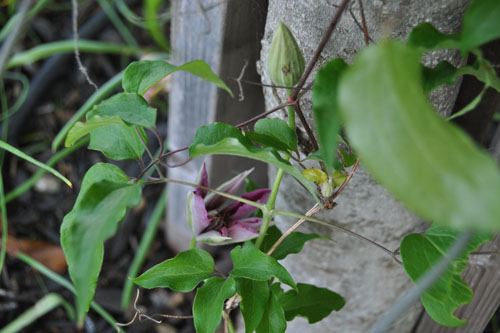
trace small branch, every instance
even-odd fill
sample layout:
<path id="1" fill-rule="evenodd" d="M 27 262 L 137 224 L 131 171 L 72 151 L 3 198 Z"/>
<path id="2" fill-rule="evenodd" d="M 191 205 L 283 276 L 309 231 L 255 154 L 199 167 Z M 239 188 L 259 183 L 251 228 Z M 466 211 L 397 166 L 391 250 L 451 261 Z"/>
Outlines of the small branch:
<path id="1" fill-rule="evenodd" d="M 478 251 L 470 253 L 470 255 L 499 255 L 500 257 L 500 252 L 496 251 Z"/>
<path id="2" fill-rule="evenodd" d="M 261 114 L 241 123 L 235 126 L 235 127 L 240 128 L 255 122 L 260 119 L 264 118 L 268 115 L 273 113 L 286 107 L 294 104 L 295 103 L 283 102 L 275 107 Z"/>
<path id="3" fill-rule="evenodd" d="M 359 234 L 339 225 L 311 217 L 289 212 L 285 211 L 275 210 L 272 214 L 278 215 L 282 215 L 296 218 L 301 219 L 331 227 L 340 231 L 370 244 L 380 249 L 389 255 L 397 262 L 401 265 L 401 262 L 396 256 L 393 251 L 392 251 L 378 243 Z"/>
<path id="4" fill-rule="evenodd" d="M 156 323 L 157 324 L 161 324 L 162 322 L 161 320 L 157 320 L 152 317 L 156 317 L 154 316 L 160 317 L 176 319 L 191 319 L 194 317 L 190 315 L 179 315 L 159 314 L 155 314 L 151 316 L 149 316 L 143 313 L 142 312 L 137 306 L 137 302 L 139 298 L 140 292 L 138 288 L 135 300 L 133 305 L 135 312 L 135 313 L 133 317 L 129 322 L 125 323 L 115 323 L 115 326 L 118 332 L 120 332 L 120 327 L 124 327 L 129 326 L 133 324 L 138 317 L 140 322 L 143 318 L 145 318 Z"/>
<path id="5" fill-rule="evenodd" d="M 315 151 L 319 150 L 319 146 L 316 139 L 314 134 L 309 126 L 301 109 L 300 105 L 301 104 L 297 102 L 292 106 L 299 117 L 303 125 L 305 130 L 309 137 L 312 145 Z"/>
<path id="6" fill-rule="evenodd" d="M 236 78 L 230 78 L 234 80 L 239 80 L 240 82 L 245 83 L 250 85 L 254 85 L 264 87 L 276 88 L 281 89 L 292 89 L 292 90 L 296 87 L 290 86 L 292 87 L 276 85 L 272 84 L 265 84 L 260 82 L 256 82 L 248 80 Z"/>
<path id="7" fill-rule="evenodd" d="M 161 135 L 157 127 L 153 127 L 155 128 L 151 129 L 157 139 L 160 148 L 159 151 L 159 156 L 161 156 L 164 152 L 164 143 L 162 139 Z"/>
<path id="8" fill-rule="evenodd" d="M 224 333 L 229 333 L 229 322 L 230 320 L 229 315 L 227 311 L 223 311 L 224 323 Z"/>
<path id="9" fill-rule="evenodd" d="M 241 197 L 230 194 L 216 190 L 201 185 L 183 181 L 167 178 L 164 178 L 156 180 L 150 181 L 145 181 L 141 184 L 150 185 L 166 183 L 173 183 L 202 189 L 208 191 L 226 198 L 244 203 L 257 208 L 261 210 L 265 210 L 266 209 L 264 204 L 259 203 L 249 200 L 245 199 Z"/>
<path id="10" fill-rule="evenodd" d="M 280 237 L 266 254 L 271 255 L 282 242 L 294 231 L 304 222 L 307 220 L 303 218 L 301 218 Z M 305 215 L 305 216 L 310 217 L 314 215 L 319 212 L 322 208 L 317 204 L 315 204 Z"/>
<path id="11" fill-rule="evenodd" d="M 149 149 L 144 139 L 140 133 L 137 127 L 134 126 L 135 131 L 141 142 L 145 148 L 146 151 L 152 162 L 156 162 L 157 161 Z M 164 177 L 157 163 L 154 164 L 154 165 L 159 176 L 159 177 L 163 178 Z M 142 168 L 144 171 L 144 166 L 142 165 Z M 141 160 L 141 165 L 142 163 L 142 161 Z"/>
<path id="12" fill-rule="evenodd" d="M 304 85 L 306 81 L 311 73 L 323 50 L 325 46 L 333 32 L 345 9 L 349 1 L 350 0 L 343 0 L 339 6 L 337 11 L 331 21 L 329 26 L 325 32 L 317 48 L 313 57 L 309 63 L 299 82 L 289 97 L 289 101 L 293 102 L 296 100 L 300 90 Z"/>
<path id="13" fill-rule="evenodd" d="M 160 317 L 172 319 L 193 319 L 193 316 L 191 315 L 178 315 L 160 314 L 155 314 L 150 317 Z"/>
<path id="14" fill-rule="evenodd" d="M 244 94 L 243 89 L 241 83 L 243 76 L 248 65 L 248 61 L 246 60 L 245 59 L 245 63 L 242 68 L 240 74 L 238 78 L 234 79 L 237 83 L 239 88 L 239 102 L 244 101 Z"/>
<path id="15" fill-rule="evenodd" d="M 74 53 L 77 64 L 79 70 L 84 76 L 88 83 L 94 87 L 97 91 L 99 88 L 92 80 L 89 76 L 87 70 L 83 65 L 81 61 L 78 46 L 78 37 L 79 39 L 78 32 L 78 0 L 72 0 L 72 25 L 74 45 Z"/>
<path id="16" fill-rule="evenodd" d="M 368 33 L 367 25 L 364 10 L 362 0 L 358 0 L 362 20 L 362 24 L 365 41 L 365 44 L 368 45 L 371 39 Z"/>

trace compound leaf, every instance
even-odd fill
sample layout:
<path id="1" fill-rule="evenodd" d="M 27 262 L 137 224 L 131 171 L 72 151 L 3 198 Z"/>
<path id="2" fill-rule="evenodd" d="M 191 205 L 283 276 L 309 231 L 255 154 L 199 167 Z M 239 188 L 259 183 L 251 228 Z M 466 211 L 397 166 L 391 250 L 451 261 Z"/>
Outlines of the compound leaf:
<path id="1" fill-rule="evenodd" d="M 466 320 L 457 319 L 452 313 L 463 304 L 469 303 L 472 299 L 473 295 L 472 291 L 462 279 L 461 275 L 467 265 L 468 259 L 468 255 L 483 243 L 491 240 L 491 235 L 487 233 L 482 233 L 475 235 L 466 248 L 452 263 L 448 269 L 441 275 L 438 281 L 421 296 L 422 303 L 428 314 L 438 323 L 445 326 L 460 326 L 466 323 Z M 403 239 L 400 250 L 404 268 L 412 280 L 415 282 L 422 276 L 435 264 L 440 261 L 459 236 L 459 232 L 447 227 L 434 225 L 424 234 L 410 234 Z"/>
<path id="2" fill-rule="evenodd" d="M 82 182 L 82 187 L 72 210 L 64 217 L 61 227 L 61 242 L 68 264 L 69 273 L 74 285 L 76 293 L 77 317 L 79 323 L 83 323 L 84 318 L 94 294 L 97 280 L 102 265 L 103 255 L 103 242 L 115 234 L 118 223 L 124 217 L 127 208 L 138 205 L 141 199 L 141 190 L 139 185 L 133 184 L 127 176 L 117 167 L 111 164 L 99 163 L 89 169 Z"/>

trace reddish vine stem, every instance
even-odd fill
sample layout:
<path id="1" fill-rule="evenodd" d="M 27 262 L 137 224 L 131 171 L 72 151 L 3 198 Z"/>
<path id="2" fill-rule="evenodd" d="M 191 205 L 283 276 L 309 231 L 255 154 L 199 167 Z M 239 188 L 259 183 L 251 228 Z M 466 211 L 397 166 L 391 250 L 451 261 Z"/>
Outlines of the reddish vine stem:
<path id="1" fill-rule="evenodd" d="M 273 108 L 261 114 L 250 119 L 235 126 L 235 127 L 240 128 L 252 123 L 267 116 L 268 115 L 288 106 L 294 105 L 295 103 L 284 102 Z M 148 170 L 155 165 L 165 158 L 176 153 L 187 150 L 190 146 L 185 146 L 178 149 L 171 151 L 165 153 L 161 155 L 155 160 L 150 163 L 144 168 L 142 169 L 137 178 L 137 180 L 141 179 Z M 180 165 L 170 166 L 168 167 L 175 167 L 184 165 L 191 160 L 189 159 Z"/>
<path id="2" fill-rule="evenodd" d="M 312 71 L 332 33 L 341 17 L 349 1 L 350 0 L 343 0 L 339 6 L 337 11 L 332 19 L 328 28 L 324 34 L 317 48 L 313 57 L 309 63 L 302 76 L 299 82 L 289 97 L 289 101 L 293 102 L 296 100 L 300 90 L 301 90 Z"/>
<path id="3" fill-rule="evenodd" d="M 162 139 L 161 135 L 157 127 L 154 127 L 152 130 L 158 142 L 159 146 L 159 156 L 161 156 L 164 152 L 164 143 Z"/>
<path id="4" fill-rule="evenodd" d="M 333 195 L 331 199 L 331 201 L 332 201 L 340 195 L 340 194 L 345 188 L 350 181 L 354 174 L 359 164 L 359 158 L 357 158 L 351 170 L 346 179 L 339 188 Z"/>
<path id="5" fill-rule="evenodd" d="M 305 129 L 311 141 L 311 143 L 315 151 L 319 150 L 319 146 L 314 134 L 309 126 L 304 126 Z M 303 113 L 301 109 L 299 101 L 292 106 L 299 118 L 303 124 L 307 124 L 307 122 Z"/>
<path id="6" fill-rule="evenodd" d="M 298 96 L 300 91 L 305 84 L 307 80 L 318 60 L 326 44 L 331 36 L 347 5 L 350 0 L 344 0 L 339 7 L 332 20 L 328 28 L 325 32 L 317 48 L 313 57 L 309 63 L 302 76 L 299 82 L 288 97 L 288 101 L 290 104 L 295 103 L 294 105 L 298 105 Z M 315 150 L 319 149 L 315 136 L 306 120 L 304 115 L 301 110 L 299 105 L 299 107 L 294 107 L 295 112 L 298 116 L 308 135 Z M 324 169 L 324 164 L 320 166 Z"/>
<path id="7" fill-rule="evenodd" d="M 358 0 L 359 5 L 360 9 L 361 16 L 362 22 L 362 26 L 365 40 L 365 44 L 368 45 L 370 41 L 370 38 L 368 32 L 366 20 L 365 16 L 364 11 L 362 0 Z"/>

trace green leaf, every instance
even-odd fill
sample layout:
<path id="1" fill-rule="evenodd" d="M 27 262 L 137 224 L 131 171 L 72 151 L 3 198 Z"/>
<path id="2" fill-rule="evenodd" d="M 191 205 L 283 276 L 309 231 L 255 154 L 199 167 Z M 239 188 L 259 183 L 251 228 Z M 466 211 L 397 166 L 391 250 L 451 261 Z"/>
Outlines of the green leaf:
<path id="1" fill-rule="evenodd" d="M 69 180 L 56 170 L 49 166 L 43 163 L 38 161 L 15 147 L 0 139 L 0 149 L 3 149 L 29 162 L 41 168 L 46 171 L 51 173 L 65 183 L 70 187 L 72 187 L 72 183 Z"/>
<path id="2" fill-rule="evenodd" d="M 246 278 L 258 281 L 267 281 L 274 277 L 278 279 L 283 283 L 288 285 L 293 288 L 297 288 L 292 278 L 286 269 L 278 263 L 276 259 L 267 255 L 259 250 L 250 242 L 245 242 L 243 247 L 239 246 L 235 247 L 230 253 L 233 263 L 233 270 L 229 273 L 236 278 Z"/>
<path id="3" fill-rule="evenodd" d="M 473 66 L 466 66 L 459 69 L 458 70 L 460 74 L 466 74 L 475 76 L 477 80 L 484 82 L 487 86 L 491 87 L 500 92 L 500 79 L 497 75 L 494 66 L 488 61 L 482 57 L 481 51 L 476 51 L 475 53 L 478 58 L 476 62 Z"/>
<path id="4" fill-rule="evenodd" d="M 308 234 L 299 232 L 292 232 L 276 249 L 271 255 L 273 257 L 278 260 L 284 259 L 287 255 L 292 254 L 300 253 L 305 243 L 310 240 L 317 239 L 330 239 L 313 233 Z M 275 226 L 270 226 L 272 227 L 268 228 L 266 236 L 263 241 L 260 248 L 262 252 L 267 253 L 276 242 L 282 235 L 281 231 Z"/>
<path id="5" fill-rule="evenodd" d="M 215 84 L 220 88 L 225 90 L 232 96 L 234 95 L 227 85 L 215 74 L 212 71 L 208 64 L 201 60 L 192 61 L 178 67 L 170 64 L 164 61 L 157 60 L 155 61 L 137 61 L 130 64 L 125 70 L 122 85 L 125 92 L 135 93 L 142 95 L 148 90 L 165 77 L 176 71 L 186 71 L 207 81 Z"/>
<path id="6" fill-rule="evenodd" d="M 279 296 L 279 300 L 285 312 L 286 321 L 291 321 L 297 316 L 299 316 L 307 318 L 309 323 L 312 324 L 320 321 L 327 316 L 333 311 L 339 311 L 345 304 L 344 298 L 338 294 L 326 288 L 320 288 L 313 285 L 299 283 L 297 286 L 299 291 L 291 290 Z"/>
<path id="7" fill-rule="evenodd" d="M 314 182 L 319 185 L 323 183 L 328 180 L 328 176 L 326 173 L 319 169 L 315 168 L 310 168 L 308 169 L 304 169 L 302 172 L 303 176 L 309 181 Z"/>
<path id="8" fill-rule="evenodd" d="M 127 176 L 116 166 L 99 162 L 89 169 L 84 177 L 79 195 L 72 210 L 64 217 L 61 228 L 61 242 L 68 264 L 69 273 L 75 287 L 77 298 L 76 302 L 78 323 L 82 323 L 95 292 L 96 284 L 103 258 L 103 242 L 115 234 L 118 222 L 122 220 L 128 207 L 139 205 L 141 198 L 140 186 L 133 184 Z"/>
<path id="9" fill-rule="evenodd" d="M 90 135 L 90 142 L 88 148 L 102 152 L 107 157 L 116 161 L 141 158 L 145 150 L 145 148 L 133 126 L 129 126 L 125 124 L 115 124 L 93 130 Z M 142 128 L 138 129 L 145 142 L 147 142 L 147 137 Z"/>
<path id="10" fill-rule="evenodd" d="M 466 66 L 457 68 L 445 61 L 440 62 L 435 68 L 431 68 L 423 67 L 423 86 L 426 93 L 430 92 L 439 86 L 445 84 L 453 84 L 460 75 L 471 75 L 480 81 L 484 82 L 488 87 L 490 86 L 500 92 L 500 80 L 496 74 L 495 70 L 491 63 L 484 59 L 483 59 L 481 54 L 476 53 L 479 58 L 473 66 Z"/>
<path id="11" fill-rule="evenodd" d="M 257 333 L 276 333 L 285 332 L 287 324 L 286 325 L 285 314 L 283 308 L 277 296 L 277 293 L 275 292 L 276 288 L 271 288 L 270 296 L 266 306 L 264 310 L 264 314 L 260 323 L 256 330 Z"/>
<path id="12" fill-rule="evenodd" d="M 76 141 L 95 130 L 103 127 L 115 124 L 124 124 L 120 117 L 116 116 L 111 117 L 109 116 L 96 116 L 91 119 L 85 122 L 77 122 L 69 131 L 65 141 L 65 146 L 68 147 L 72 146 Z"/>
<path id="13" fill-rule="evenodd" d="M 295 132 L 290 128 L 286 122 L 280 119 L 273 118 L 271 119 L 262 119 L 257 122 L 254 127 L 255 133 L 247 132 L 246 135 L 253 135 L 255 137 L 249 136 L 250 139 L 264 146 L 273 147 L 279 150 L 286 151 L 291 150 L 295 150 L 297 146 L 297 138 Z"/>
<path id="14" fill-rule="evenodd" d="M 271 225 L 267 230 L 266 234 L 262 243 L 260 247 L 260 250 L 265 253 L 267 253 L 275 243 L 282 235 L 281 231 L 275 225 Z M 252 240 L 252 243 L 256 244 L 255 243 L 256 239 Z"/>
<path id="15" fill-rule="evenodd" d="M 423 52 L 432 50 L 443 49 L 460 48 L 460 35 L 456 34 L 444 34 L 435 28 L 430 23 L 424 22 L 415 27 L 409 35 L 407 40 L 407 44 L 416 48 Z"/>
<path id="16" fill-rule="evenodd" d="M 259 281 L 242 278 L 238 278 L 236 281 L 236 289 L 238 293 L 242 298 L 242 300 L 240 305 L 245 324 L 245 333 L 251 333 L 256 329 L 261 321 L 265 311 L 265 309 L 269 299 L 270 291 L 267 281 Z"/>
<path id="17" fill-rule="evenodd" d="M 189 153 L 191 158 L 203 155 L 212 154 L 235 155 L 255 159 L 275 166 L 282 169 L 296 178 L 313 196 L 318 202 L 319 200 L 314 189 L 308 181 L 304 177 L 298 169 L 285 160 L 274 150 L 270 148 L 260 148 L 256 147 L 235 127 L 228 124 L 218 122 L 205 126 L 201 126 L 198 130 L 192 143 L 189 148 Z"/>
<path id="18" fill-rule="evenodd" d="M 462 279 L 461 275 L 467 265 L 468 259 L 468 255 L 483 243 L 491 240 L 491 234 L 483 233 L 474 236 L 463 253 L 454 260 L 451 265 L 440 277 L 438 281 L 421 296 L 422 303 L 428 314 L 438 323 L 445 326 L 460 326 L 466 323 L 466 320 L 461 320 L 454 316 L 453 312 L 463 304 L 471 302 L 473 296 L 473 292 Z M 415 282 L 421 277 L 435 264 L 440 261 L 459 236 L 459 231 L 446 227 L 433 225 L 425 234 L 410 234 L 403 239 L 400 249 L 404 267 L 411 279 Z"/>
<path id="19" fill-rule="evenodd" d="M 425 93 L 429 93 L 438 87 L 445 84 L 450 85 L 454 83 L 459 75 L 457 69 L 447 61 L 443 61 L 433 68 L 423 67 L 423 86 Z"/>
<path id="20" fill-rule="evenodd" d="M 151 128 L 155 127 L 156 121 L 156 109 L 152 108 L 143 97 L 135 93 L 119 93 L 97 105 L 87 114 L 87 119 L 92 119 L 95 115 L 112 117 L 113 116 L 119 116 L 121 119 L 129 124 Z"/>
<path id="21" fill-rule="evenodd" d="M 454 119 L 463 115 L 475 109 L 476 107 L 480 102 L 483 96 L 487 89 L 486 85 L 475 98 L 468 104 L 460 110 L 447 118 L 449 120 Z"/>
<path id="22" fill-rule="evenodd" d="M 326 64 L 319 70 L 314 83 L 312 94 L 313 112 L 320 148 L 320 155 L 328 171 L 334 167 L 334 163 L 337 140 L 342 121 L 342 117 L 339 111 L 338 98 L 338 89 L 339 81 L 341 76 L 348 66 L 343 60 L 338 58 L 332 60 Z"/>
<path id="23" fill-rule="evenodd" d="M 198 289 L 194 300 L 193 309 L 194 325 L 195 323 L 196 332 L 201 333 L 214 333 L 220 322 L 224 303 L 225 300 L 231 297 L 236 293 L 235 281 L 232 277 L 225 280 L 219 277 L 212 277 L 207 280 L 203 286 Z"/>
<path id="24" fill-rule="evenodd" d="M 287 255 L 292 254 L 300 253 L 302 251 L 304 244 L 308 241 L 315 239 L 328 239 L 317 234 L 313 233 L 308 234 L 300 232 L 293 232 L 283 241 L 271 255 L 278 260 L 284 259 Z"/>
<path id="25" fill-rule="evenodd" d="M 472 142 L 470 138 L 454 125 L 440 118 L 427 101 L 420 84 L 421 70 L 418 53 L 398 42 L 385 41 L 375 46 L 369 47 L 360 54 L 354 64 L 343 76 L 340 89 L 340 104 L 350 142 L 369 172 L 399 200 L 417 214 L 427 220 L 459 228 L 500 229 L 500 206 L 497 201 L 500 196 L 500 171 L 495 161 Z"/>
<path id="26" fill-rule="evenodd" d="M 250 192 L 251 192 L 260 188 L 257 184 L 254 183 L 249 177 L 245 178 L 245 193 Z"/>
<path id="27" fill-rule="evenodd" d="M 343 158 L 345 167 L 349 167 L 353 165 L 356 161 L 357 157 L 356 154 L 350 154 L 341 150 L 339 150 Z"/>
<path id="28" fill-rule="evenodd" d="M 464 16 L 462 32 L 461 45 L 462 50 L 467 51 L 500 37 L 500 2 L 497 0 L 473 0 L 470 4 Z"/>
<path id="29" fill-rule="evenodd" d="M 158 264 L 148 270 L 132 281 L 144 288 L 169 288 L 176 291 L 183 292 L 188 292 L 194 289 L 200 282 L 209 277 L 214 271 L 214 261 L 211 255 L 207 252 L 201 249 L 193 249 L 180 253 L 175 257 Z"/>

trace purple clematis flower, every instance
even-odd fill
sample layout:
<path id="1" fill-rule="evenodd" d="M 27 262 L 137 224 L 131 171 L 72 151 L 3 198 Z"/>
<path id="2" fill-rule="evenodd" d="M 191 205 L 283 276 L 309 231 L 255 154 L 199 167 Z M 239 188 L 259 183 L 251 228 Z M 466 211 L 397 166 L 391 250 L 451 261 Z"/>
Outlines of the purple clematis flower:
<path id="1" fill-rule="evenodd" d="M 241 202 L 236 201 L 231 203 L 227 202 L 227 198 L 209 192 L 199 187 L 188 194 L 188 221 L 197 241 L 213 245 L 224 245 L 249 240 L 258 236 L 258 229 L 261 225 L 262 219 L 257 217 L 249 217 L 257 208 Z M 254 170 L 250 169 L 239 174 L 216 189 L 229 194 L 235 194 L 242 186 L 246 177 Z M 270 194 L 270 189 L 259 189 L 241 195 L 242 198 L 260 203 L 266 202 Z M 198 185 L 208 187 L 208 177 L 205 165 L 204 163 L 200 172 Z"/>

